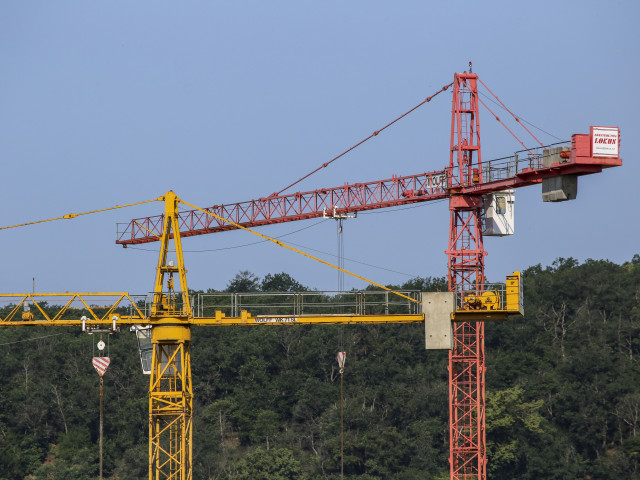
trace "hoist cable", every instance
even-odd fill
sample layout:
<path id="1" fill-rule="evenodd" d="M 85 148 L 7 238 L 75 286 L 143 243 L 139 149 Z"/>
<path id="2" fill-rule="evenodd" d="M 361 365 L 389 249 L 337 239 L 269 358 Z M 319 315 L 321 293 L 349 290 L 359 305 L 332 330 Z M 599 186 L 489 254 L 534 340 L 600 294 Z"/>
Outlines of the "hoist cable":
<path id="1" fill-rule="evenodd" d="M 449 87 L 453 85 L 453 82 L 444 86 L 439 90 L 403 114 L 370 135 L 340 154 L 330 160 L 306 175 L 277 192 L 270 195 L 270 197 L 275 197 L 314 174 L 358 147 L 366 142 L 414 111 L 423 105 L 431 101 L 436 96 L 442 92 L 446 91 Z"/>
<path id="2" fill-rule="evenodd" d="M 344 268 L 344 248 L 343 225 L 343 220 L 341 217 L 338 221 L 337 235 L 338 251 L 338 265 L 340 268 Z M 342 271 L 338 271 L 338 291 L 344 291 L 344 274 Z"/>
<path id="3" fill-rule="evenodd" d="M 42 223 L 65 219 L 71 219 L 75 218 L 79 216 L 108 211 L 132 206 L 135 206 L 152 202 L 158 201 L 161 199 L 155 199 L 149 200 L 123 205 L 117 205 L 113 207 L 90 211 L 78 213 L 71 213 L 58 217 L 51 218 L 20 224 L 2 227 L 0 227 L 0 230 L 4 230 L 19 227 L 27 226 Z"/>
<path id="4" fill-rule="evenodd" d="M 358 275 L 345 269 L 341 269 L 334 265 L 295 248 L 288 245 L 276 239 L 267 236 L 243 226 L 209 211 L 202 209 L 181 199 L 178 199 L 179 202 L 201 212 L 214 217 L 238 228 L 249 232 L 262 238 L 271 241 L 277 245 L 295 252 L 308 258 L 318 261 L 318 262 L 341 271 L 349 275 L 376 286 L 408 300 L 418 303 L 418 301 L 408 296 Z"/>

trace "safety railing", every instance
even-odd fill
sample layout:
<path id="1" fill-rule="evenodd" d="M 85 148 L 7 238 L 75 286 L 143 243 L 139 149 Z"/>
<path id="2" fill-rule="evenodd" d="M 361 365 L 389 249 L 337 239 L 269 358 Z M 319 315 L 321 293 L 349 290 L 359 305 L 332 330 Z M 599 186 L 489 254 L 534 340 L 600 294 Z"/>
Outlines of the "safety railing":
<path id="1" fill-rule="evenodd" d="M 386 314 L 415 314 L 420 313 L 421 292 L 415 291 L 405 291 L 399 292 L 419 302 L 414 302 L 385 291 L 350 291 L 346 292 L 326 291 L 315 291 L 311 292 L 260 292 L 238 293 L 216 293 L 198 294 L 195 300 L 194 315 L 198 317 L 213 317 L 218 310 L 228 316 L 237 317 L 244 310 L 250 312 L 253 316 L 262 315 L 317 315 L 346 314 L 363 315 Z"/>
<path id="2" fill-rule="evenodd" d="M 521 150 L 514 153 L 514 155 L 486 161 L 481 163 L 483 180 L 485 183 L 513 178 L 518 174 L 533 169 L 539 169 L 544 167 L 543 158 L 545 149 L 562 146 L 570 146 L 570 142 L 566 141 L 526 150 Z"/>
<path id="3" fill-rule="evenodd" d="M 450 186 L 456 186 L 461 180 L 462 184 L 478 183 L 482 177 L 482 184 L 515 178 L 519 174 L 529 171 L 540 169 L 545 167 L 544 162 L 545 151 L 555 147 L 570 146 L 571 142 L 567 141 L 563 141 L 539 147 L 517 151 L 512 155 L 495 159 L 484 161 L 480 163 L 474 162 L 464 173 L 463 177 L 461 178 L 458 164 L 446 170 L 446 174 L 454 184 Z"/>

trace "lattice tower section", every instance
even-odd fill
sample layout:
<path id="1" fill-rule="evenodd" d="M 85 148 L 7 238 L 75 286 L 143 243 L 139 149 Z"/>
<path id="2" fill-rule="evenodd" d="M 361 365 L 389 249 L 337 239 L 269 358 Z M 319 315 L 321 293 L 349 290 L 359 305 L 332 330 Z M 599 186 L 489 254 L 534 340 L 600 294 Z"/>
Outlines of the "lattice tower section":
<path id="1" fill-rule="evenodd" d="M 458 298 L 462 300 L 466 292 L 479 293 L 485 281 L 481 214 L 482 196 L 460 195 L 458 188 L 482 182 L 477 87 L 477 76 L 471 73 L 455 74 L 453 97 L 450 165 L 448 179 L 450 195 L 450 233 L 448 251 L 448 282 L 450 291 L 458 292 Z M 449 355 L 450 465 L 450 479 L 455 480 L 486 480 L 485 388 L 484 322 L 461 322 L 454 325 L 453 348 Z"/>

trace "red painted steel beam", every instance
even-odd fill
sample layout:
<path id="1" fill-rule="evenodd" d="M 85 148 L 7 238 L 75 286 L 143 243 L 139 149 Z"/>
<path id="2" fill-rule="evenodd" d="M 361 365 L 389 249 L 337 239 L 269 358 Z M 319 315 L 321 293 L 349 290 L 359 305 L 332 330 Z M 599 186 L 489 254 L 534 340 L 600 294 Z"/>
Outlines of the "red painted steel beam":
<path id="1" fill-rule="evenodd" d="M 448 289 L 453 292 L 464 291 L 479 294 L 484 282 L 484 252 L 482 232 L 482 194 L 492 191 L 489 184 L 494 182 L 496 190 L 500 184 L 515 184 L 518 172 L 528 168 L 541 168 L 541 158 L 530 158 L 522 165 L 516 157 L 483 163 L 481 157 L 477 85 L 477 75 L 466 73 L 454 75 L 450 159 L 450 171 L 459 173 L 450 176 L 450 221 L 448 254 Z M 449 351 L 449 448 L 450 480 L 486 480 L 485 387 L 484 322 L 461 322 L 454 324 L 453 339 L 453 349 Z"/>
<path id="2" fill-rule="evenodd" d="M 213 206 L 205 210 L 243 226 L 252 227 L 322 217 L 324 212 L 349 213 L 403 205 L 447 197 L 446 184 L 447 172 L 438 171 L 371 182 L 270 197 L 239 203 Z M 157 241 L 162 229 L 162 215 L 131 220 L 118 234 L 116 242 L 124 246 Z M 236 227 L 212 216 L 196 210 L 189 210 L 179 214 L 181 237 L 185 237 L 236 229 Z"/>

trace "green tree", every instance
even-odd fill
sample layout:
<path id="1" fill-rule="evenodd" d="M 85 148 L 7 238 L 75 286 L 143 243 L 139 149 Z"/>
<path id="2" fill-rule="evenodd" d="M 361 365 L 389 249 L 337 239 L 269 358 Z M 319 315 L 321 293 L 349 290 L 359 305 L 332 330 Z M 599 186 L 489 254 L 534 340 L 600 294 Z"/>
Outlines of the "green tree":
<path id="1" fill-rule="evenodd" d="M 272 441 L 279 431 L 279 417 L 277 413 L 271 410 L 260 410 L 257 414 L 254 423 L 253 433 L 252 435 L 254 443 L 266 442 L 266 449 L 270 450 L 270 440 Z"/>
<path id="2" fill-rule="evenodd" d="M 522 454 L 522 438 L 545 433 L 542 427 L 544 420 L 539 411 L 543 404 L 543 400 L 534 400 L 527 403 L 524 399 L 524 390 L 519 385 L 508 389 L 496 391 L 487 391 L 486 396 L 486 429 L 488 438 L 487 445 L 487 454 L 490 459 L 489 470 L 495 478 L 503 478 L 504 472 L 517 470 L 517 464 L 524 461 Z"/>
<path id="3" fill-rule="evenodd" d="M 261 282 L 261 290 L 265 292 L 297 292 L 306 291 L 307 289 L 288 274 L 281 272 L 283 273 L 271 274 L 267 274 Z"/>
<path id="4" fill-rule="evenodd" d="M 258 449 L 249 454 L 237 463 L 237 474 L 233 477 L 239 480 L 303 480 L 306 478 L 303 474 L 300 462 L 295 459 L 292 451 L 285 448 L 266 450 Z"/>
<path id="5" fill-rule="evenodd" d="M 247 292 L 258 291 L 259 287 L 259 278 L 254 274 L 246 270 L 244 271 L 240 271 L 227 285 L 226 291 L 232 293 Z"/>
<path id="6" fill-rule="evenodd" d="M 417 290 L 422 292 L 426 292 L 447 291 L 448 289 L 447 281 L 445 277 L 416 277 L 402 284 L 401 288 L 408 290 Z"/>

